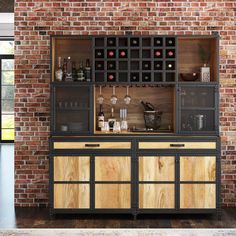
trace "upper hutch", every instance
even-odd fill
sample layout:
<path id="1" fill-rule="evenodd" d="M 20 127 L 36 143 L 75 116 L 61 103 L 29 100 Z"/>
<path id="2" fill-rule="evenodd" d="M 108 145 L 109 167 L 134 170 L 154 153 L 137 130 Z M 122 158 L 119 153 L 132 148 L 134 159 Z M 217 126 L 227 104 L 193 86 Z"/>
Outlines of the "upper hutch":
<path id="1" fill-rule="evenodd" d="M 128 35 L 105 36 L 51 36 L 51 124 L 50 153 L 50 187 L 51 213 L 131 213 L 135 216 L 140 213 L 220 213 L 220 159 L 218 90 L 219 86 L 219 38 L 214 35 L 184 36 L 162 35 L 144 36 Z M 101 127 L 98 118 L 102 108 L 103 124 L 108 123 L 108 129 Z M 113 127 L 109 122 L 114 119 Z"/>

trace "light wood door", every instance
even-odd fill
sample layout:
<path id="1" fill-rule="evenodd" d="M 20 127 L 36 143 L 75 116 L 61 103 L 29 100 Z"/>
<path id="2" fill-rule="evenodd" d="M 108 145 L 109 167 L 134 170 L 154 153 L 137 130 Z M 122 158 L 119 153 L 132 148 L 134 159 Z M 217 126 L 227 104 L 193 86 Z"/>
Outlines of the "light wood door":
<path id="1" fill-rule="evenodd" d="M 54 159 L 54 181 L 89 181 L 90 177 L 90 157 L 88 156 L 55 156 Z"/>
<path id="2" fill-rule="evenodd" d="M 113 209 L 115 208 L 116 209 L 131 208 L 131 185 L 129 184 L 95 184 L 95 208 Z"/>
<path id="3" fill-rule="evenodd" d="M 156 208 L 154 209 L 162 208 L 160 209 L 167 208 L 174 208 L 175 206 L 175 188 L 174 184 L 139 184 L 139 208 Z"/>
<path id="4" fill-rule="evenodd" d="M 180 184 L 180 208 L 201 208 L 205 209 L 210 208 L 216 208 L 216 185 L 214 184 Z"/>
<path id="5" fill-rule="evenodd" d="M 216 157 L 214 156 L 181 156 L 180 159 L 180 181 L 215 181 L 216 177 L 216 172 L 215 174 L 216 168 Z"/>
<path id="6" fill-rule="evenodd" d="M 131 179 L 131 157 L 129 156 L 96 156 L 95 159 L 95 181 L 130 181 Z"/>
<path id="7" fill-rule="evenodd" d="M 89 184 L 54 184 L 54 208 L 67 208 L 65 209 L 72 208 L 89 208 L 90 206 L 90 199 L 89 194 L 90 196 L 90 191 Z"/>
<path id="8" fill-rule="evenodd" d="M 140 156 L 139 159 L 139 181 L 174 181 L 175 177 L 175 157 L 173 156 Z"/>

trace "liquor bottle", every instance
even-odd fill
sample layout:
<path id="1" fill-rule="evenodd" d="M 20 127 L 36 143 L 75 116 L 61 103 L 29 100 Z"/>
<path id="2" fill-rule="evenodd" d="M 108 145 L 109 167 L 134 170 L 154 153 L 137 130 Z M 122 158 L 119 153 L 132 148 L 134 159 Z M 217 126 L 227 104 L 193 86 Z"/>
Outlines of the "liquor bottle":
<path id="1" fill-rule="evenodd" d="M 63 63 L 63 70 L 62 68 L 63 72 L 63 76 L 62 80 L 65 81 L 67 76 L 67 62 L 66 58 L 64 58 Z"/>
<path id="2" fill-rule="evenodd" d="M 85 76 L 85 80 L 89 82 L 91 79 L 91 69 L 90 60 L 88 59 L 86 59 L 85 72 L 84 71 Z"/>
<path id="3" fill-rule="evenodd" d="M 55 73 L 56 80 L 58 81 L 62 81 L 63 79 L 63 72 L 61 64 L 61 57 L 58 57 L 58 67 Z"/>
<path id="4" fill-rule="evenodd" d="M 111 107 L 111 112 L 110 116 L 108 120 L 109 128 L 111 130 L 113 130 L 114 124 L 116 121 L 114 114 L 114 109 L 115 108 Z"/>
<path id="5" fill-rule="evenodd" d="M 73 60 L 72 65 L 72 77 L 75 82 L 77 79 L 77 73 L 76 64 Z"/>
<path id="6" fill-rule="evenodd" d="M 80 81 L 84 81 L 85 80 L 84 71 L 83 65 L 83 61 L 81 61 L 80 64 L 77 74 L 77 78 L 78 76 L 77 80 Z"/>
<path id="7" fill-rule="evenodd" d="M 66 74 L 66 80 L 71 81 L 72 79 L 72 66 L 71 57 L 68 57 L 67 59 Z"/>
<path id="8" fill-rule="evenodd" d="M 142 106 L 143 106 L 145 111 L 154 111 L 155 110 L 154 106 L 150 103 L 149 102 L 145 102 L 141 101 Z"/>
<path id="9" fill-rule="evenodd" d="M 105 117 L 102 107 L 102 104 L 100 104 L 100 109 L 98 115 L 98 130 L 101 131 L 104 125 Z"/>

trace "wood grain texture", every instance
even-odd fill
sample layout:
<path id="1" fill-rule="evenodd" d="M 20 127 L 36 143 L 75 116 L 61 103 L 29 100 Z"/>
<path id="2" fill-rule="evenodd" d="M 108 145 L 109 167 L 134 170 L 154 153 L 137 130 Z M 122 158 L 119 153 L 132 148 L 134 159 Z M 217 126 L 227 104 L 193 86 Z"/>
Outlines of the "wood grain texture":
<path id="1" fill-rule="evenodd" d="M 175 188 L 174 184 L 139 184 L 139 208 L 157 208 L 155 209 L 162 208 L 174 208 L 175 206 Z"/>
<path id="2" fill-rule="evenodd" d="M 162 127 L 167 129 L 169 125 L 173 128 L 173 120 L 174 108 L 173 104 L 174 94 L 174 88 L 172 87 L 139 87 L 133 86 L 129 88 L 129 94 L 131 97 L 131 103 L 127 106 L 128 111 L 128 115 L 127 119 L 129 127 L 131 128 L 135 126 L 137 128 L 145 128 L 145 125 L 143 112 L 144 110 L 140 102 L 143 101 L 152 103 L 155 106 L 156 110 L 159 110 L 163 112 L 162 119 Z M 112 95 L 112 87 L 108 86 L 102 88 L 102 93 L 104 97 L 104 104 L 103 108 L 105 115 L 105 121 L 109 118 L 111 111 L 111 106 L 110 99 Z M 115 105 L 114 114 L 116 118 L 120 118 L 119 109 L 125 107 L 124 100 L 126 93 L 126 86 L 120 86 L 116 88 L 116 95 L 118 98 L 117 104 Z M 99 110 L 99 105 L 97 102 L 97 98 L 99 95 L 99 87 L 96 87 L 95 91 L 96 103 L 96 115 Z"/>
<path id="3" fill-rule="evenodd" d="M 106 208 L 104 209 L 113 208 L 121 209 L 126 208 L 130 208 L 131 206 L 131 185 L 129 184 L 95 184 L 95 208 Z"/>
<path id="4" fill-rule="evenodd" d="M 89 195 L 90 193 L 90 189 L 89 184 L 54 184 L 54 208 L 89 208 L 90 204 L 90 199 Z"/>
<path id="5" fill-rule="evenodd" d="M 54 158 L 54 181 L 89 181 L 90 177 L 90 157 L 88 156 L 57 156 L 55 157 Z"/>
<path id="6" fill-rule="evenodd" d="M 16 1 L 12 0 L 6 0 L 8 1 L 4 0 L 0 0 L 0 13 L 13 13 L 14 11 L 14 2 Z"/>
<path id="7" fill-rule="evenodd" d="M 130 181 L 131 179 L 131 157 L 127 156 L 96 156 L 95 159 L 95 181 Z"/>
<path id="8" fill-rule="evenodd" d="M 216 149 L 216 142 L 139 142 L 139 149 Z M 171 144 L 184 144 L 184 147 L 171 147 Z"/>
<path id="9" fill-rule="evenodd" d="M 216 157 L 214 156 L 181 156 L 180 159 L 180 180 L 183 181 L 215 181 L 216 177 Z"/>
<path id="10" fill-rule="evenodd" d="M 131 149 L 131 142 L 54 142 L 54 149 Z M 97 147 L 88 147 L 84 146 L 87 144 L 99 144 L 99 146 Z"/>
<path id="11" fill-rule="evenodd" d="M 217 49 L 217 43 L 216 39 L 203 38 L 199 39 L 195 38 L 195 39 L 187 37 L 185 38 L 179 38 L 178 43 L 179 43 L 178 60 L 178 67 L 179 73 L 197 73 L 200 71 L 200 67 L 201 67 L 206 63 L 210 66 L 211 80 L 212 81 L 216 81 L 218 76 L 217 73 L 217 53 L 216 47 Z M 210 59 L 208 62 L 202 62 L 200 54 L 199 49 L 200 45 L 207 53 L 208 51 L 210 55 Z"/>
<path id="12" fill-rule="evenodd" d="M 139 181 L 174 181 L 175 177 L 175 157 L 173 156 L 140 156 L 139 159 Z"/>
<path id="13" fill-rule="evenodd" d="M 180 184 L 180 208 L 201 208 L 205 209 L 210 208 L 216 208 L 216 185 L 214 184 Z"/>

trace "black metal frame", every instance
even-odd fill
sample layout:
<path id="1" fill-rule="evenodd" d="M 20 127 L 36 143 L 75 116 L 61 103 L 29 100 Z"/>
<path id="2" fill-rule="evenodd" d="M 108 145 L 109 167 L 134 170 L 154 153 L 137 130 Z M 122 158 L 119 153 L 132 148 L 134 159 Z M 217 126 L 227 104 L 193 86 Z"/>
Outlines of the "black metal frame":
<path id="1" fill-rule="evenodd" d="M 203 35 L 192 36 L 186 35 L 177 35 L 179 36 L 170 35 L 169 37 L 176 38 L 176 43 L 175 47 L 176 55 L 176 73 L 174 82 L 114 82 L 110 83 L 102 82 L 94 82 L 95 70 L 92 71 L 93 77 L 92 82 L 62 82 L 51 82 L 51 112 L 52 116 L 50 144 L 50 176 L 49 180 L 50 192 L 50 211 L 51 215 L 65 213 L 71 214 L 78 213 L 84 214 L 117 213 L 126 213 L 133 214 L 135 218 L 139 214 L 143 213 L 156 214 L 175 214 L 216 213 L 219 217 L 221 213 L 220 202 L 220 152 L 219 123 L 219 96 L 218 92 L 219 88 L 218 82 L 219 80 L 207 83 L 193 82 L 178 82 L 178 50 L 178 37 L 215 38 L 218 40 L 218 49 L 219 47 L 219 35 L 211 35 L 207 36 Z M 94 129 L 94 120 L 95 114 L 93 109 L 91 109 L 90 119 L 91 129 L 87 134 L 79 134 L 79 137 L 70 137 L 76 134 L 65 135 L 54 131 L 53 123 L 55 123 L 55 97 L 54 90 L 59 86 L 90 86 L 91 90 L 91 108 L 94 107 L 94 89 L 96 85 L 120 86 L 127 85 L 134 85 L 136 84 L 141 86 L 146 85 L 170 85 L 175 86 L 175 94 L 176 98 L 175 107 L 176 116 L 174 121 L 176 129 L 176 133 L 151 134 L 153 133 L 135 134 L 106 134 L 102 135 L 93 133 Z M 175 186 L 175 209 L 139 209 L 138 202 L 139 181 L 138 176 L 138 160 L 140 155 L 159 155 L 163 156 L 170 155 L 175 156 L 175 180 L 173 183 Z M 75 156 L 90 156 L 90 209 L 54 209 L 53 204 L 53 187 L 54 183 L 53 176 L 53 157 L 58 155 Z M 216 156 L 216 188 L 216 208 L 212 209 L 180 209 L 180 174 L 179 159 L 181 155 L 189 155 L 200 156 L 205 155 Z M 95 173 L 94 164 L 96 155 L 110 156 L 131 155 L 131 209 L 95 209 Z M 215 122 L 216 126 L 214 132 L 182 132 L 180 128 L 180 110 L 181 108 L 179 91 L 182 86 L 190 86 L 199 87 L 197 86 L 215 87 Z M 69 149 L 55 150 L 52 143 L 56 141 L 61 141 L 65 142 L 76 141 L 88 141 L 102 142 L 106 141 L 110 142 L 129 141 L 133 144 L 131 150 L 123 149 L 118 149 L 114 150 L 108 149 Z M 210 141 L 218 143 L 216 149 L 156 149 L 140 150 L 137 144 L 141 141 L 151 142 L 158 141 L 183 142 L 191 142 Z M 99 35 L 101 36 L 85 36 L 87 38 L 92 40 L 93 48 L 95 47 L 94 38 L 115 37 L 111 35 L 107 36 Z M 75 36 L 51 36 L 51 43 L 54 38 L 60 37 L 84 38 L 84 36 Z M 119 37 L 125 38 L 136 37 L 132 36 L 120 35 Z M 150 37 L 152 41 L 154 36 L 142 36 L 144 39 Z M 217 62 L 219 62 L 219 53 L 217 49 Z M 52 46 L 51 48 L 51 67 L 52 65 Z M 92 68 L 95 68 L 95 61 L 94 59 Z M 127 73 L 130 73 L 130 68 L 128 68 Z M 166 37 L 161 35 L 155 37 Z M 93 59 L 95 57 L 93 49 Z M 218 68 L 218 78 L 219 76 L 219 66 Z M 193 181 L 195 184 L 199 181 Z M 116 181 L 111 182 L 116 184 Z M 153 183 L 158 184 L 158 181 Z"/>
<path id="2" fill-rule="evenodd" d="M 2 60 L 7 59 L 14 59 L 14 55 L 5 54 L 7 55 L 5 55 L 1 54 L 0 57 L 0 88 L 2 88 L 2 75 L 1 73 L 2 69 L 1 71 L 2 65 Z M 0 128 L 1 132 L 0 143 L 14 143 L 14 140 L 2 140 L 2 118 L 1 114 L 0 115 Z M 0 37 L 0 41 L 14 41 L 14 38 L 10 37 Z M 2 110 L 2 89 L 0 89 L 0 113 L 1 113 Z"/>

